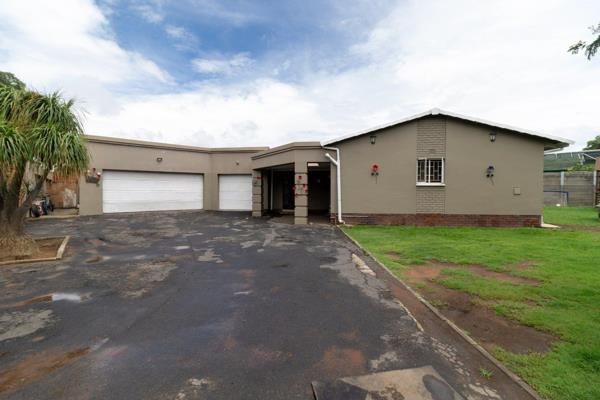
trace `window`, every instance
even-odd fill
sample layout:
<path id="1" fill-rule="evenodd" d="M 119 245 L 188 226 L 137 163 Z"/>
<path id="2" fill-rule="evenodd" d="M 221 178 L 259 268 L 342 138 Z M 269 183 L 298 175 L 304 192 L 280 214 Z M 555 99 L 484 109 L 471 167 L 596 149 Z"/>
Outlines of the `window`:
<path id="1" fill-rule="evenodd" d="M 417 160 L 417 185 L 444 185 L 444 158 L 421 158 Z"/>

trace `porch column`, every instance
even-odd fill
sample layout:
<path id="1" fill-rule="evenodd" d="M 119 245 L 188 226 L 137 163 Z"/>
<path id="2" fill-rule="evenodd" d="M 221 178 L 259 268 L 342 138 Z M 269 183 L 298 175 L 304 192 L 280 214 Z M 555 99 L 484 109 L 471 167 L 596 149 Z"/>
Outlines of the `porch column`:
<path id="1" fill-rule="evenodd" d="M 295 198 L 294 219 L 295 224 L 308 224 L 308 178 L 306 162 L 295 162 L 295 177 L 294 194 Z"/>
<path id="2" fill-rule="evenodd" d="M 252 173 L 252 217 L 261 217 L 262 215 L 262 172 L 257 170 L 253 170 Z"/>

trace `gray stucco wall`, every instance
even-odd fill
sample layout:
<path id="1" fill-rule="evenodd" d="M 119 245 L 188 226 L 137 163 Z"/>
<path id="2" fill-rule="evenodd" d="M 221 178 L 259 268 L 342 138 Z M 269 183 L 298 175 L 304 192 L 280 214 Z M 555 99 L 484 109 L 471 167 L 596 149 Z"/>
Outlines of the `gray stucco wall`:
<path id="1" fill-rule="evenodd" d="M 357 214 L 414 214 L 418 212 L 428 213 L 502 215 L 541 215 L 543 203 L 542 173 L 543 169 L 543 142 L 535 138 L 495 129 L 496 141 L 491 143 L 489 133 L 493 128 L 445 117 L 428 117 L 376 132 L 377 137 L 375 145 L 370 144 L 368 134 L 337 143 L 341 151 L 343 212 Z M 445 155 L 445 187 L 418 187 L 416 183 L 416 162 L 418 155 L 435 157 Z M 335 167 L 332 165 L 332 208 L 336 213 Z M 491 179 L 486 177 L 486 168 L 491 165 L 495 166 L 495 176 Z M 370 174 L 373 163 L 380 167 L 379 176 L 374 177 Z"/>
<path id="2" fill-rule="evenodd" d="M 156 143 L 140 142 L 121 140 L 107 143 L 100 139 L 89 139 L 87 145 L 91 158 L 90 169 L 95 168 L 100 172 L 108 170 L 164 172 L 204 174 L 204 209 L 211 210 L 217 210 L 219 205 L 218 192 L 218 175 L 223 174 L 251 174 L 251 156 L 263 149 L 218 149 L 212 150 L 181 147 Z M 80 192 L 80 215 L 94 215 L 102 213 L 102 178 L 98 184 L 85 182 L 85 178 L 81 177 L 79 182 Z M 161 157 L 162 161 L 157 163 L 157 157 Z"/>

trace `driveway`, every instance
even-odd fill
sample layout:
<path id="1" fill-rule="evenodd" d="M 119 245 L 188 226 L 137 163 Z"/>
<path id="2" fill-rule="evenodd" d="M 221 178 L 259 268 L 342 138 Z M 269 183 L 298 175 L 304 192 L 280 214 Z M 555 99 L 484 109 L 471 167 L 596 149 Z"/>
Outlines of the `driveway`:
<path id="1" fill-rule="evenodd" d="M 449 385 L 468 399 L 491 399 L 502 393 L 507 399 L 528 398 L 500 374 L 488 382 L 476 372 L 487 362 L 462 341 L 437 331 L 425 332 L 395 297 L 391 283 L 371 260 L 361 256 L 378 276 L 374 276 L 352 256 L 362 253 L 333 226 L 295 226 L 235 213 L 184 212 L 116 215 L 30 222 L 29 230 L 37 235 L 71 234 L 66 258 L 56 262 L 0 268 L 0 398 L 23 399 L 313 399 L 312 381 L 320 381 L 325 389 L 338 378 L 366 375 L 383 371 L 430 367 Z"/>

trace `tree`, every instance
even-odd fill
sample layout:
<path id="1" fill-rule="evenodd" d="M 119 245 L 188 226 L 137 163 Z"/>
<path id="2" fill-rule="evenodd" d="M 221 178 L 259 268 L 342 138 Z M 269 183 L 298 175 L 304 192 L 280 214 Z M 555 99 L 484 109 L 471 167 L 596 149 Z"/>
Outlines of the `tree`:
<path id="1" fill-rule="evenodd" d="M 600 22 L 598 25 L 589 27 L 589 28 L 594 36 L 598 36 L 589 44 L 581 40 L 575 44 L 569 47 L 568 51 L 573 54 L 577 54 L 583 50 L 584 54 L 589 61 L 597 52 L 600 48 Z"/>
<path id="2" fill-rule="evenodd" d="M 8 86 L 12 87 L 16 89 L 25 89 L 26 85 L 21 81 L 13 74 L 9 72 L 4 72 L 0 71 L 0 86 Z"/>
<path id="3" fill-rule="evenodd" d="M 74 108 L 74 100 L 64 100 L 60 93 L 42 94 L 27 89 L 24 84 L 11 74 L 0 72 L 0 258 L 8 256 L 31 256 L 39 251 L 34 239 L 25 233 L 24 224 L 32 202 L 38 195 L 49 173 L 65 177 L 82 174 L 87 168 L 89 157 L 84 141 L 82 125 Z M 25 178 L 28 174 L 35 176 L 28 186 Z"/>
<path id="4" fill-rule="evenodd" d="M 593 139 L 587 142 L 586 148 L 585 146 L 583 149 L 584 150 L 591 150 L 600 149 L 600 134 Z"/>

